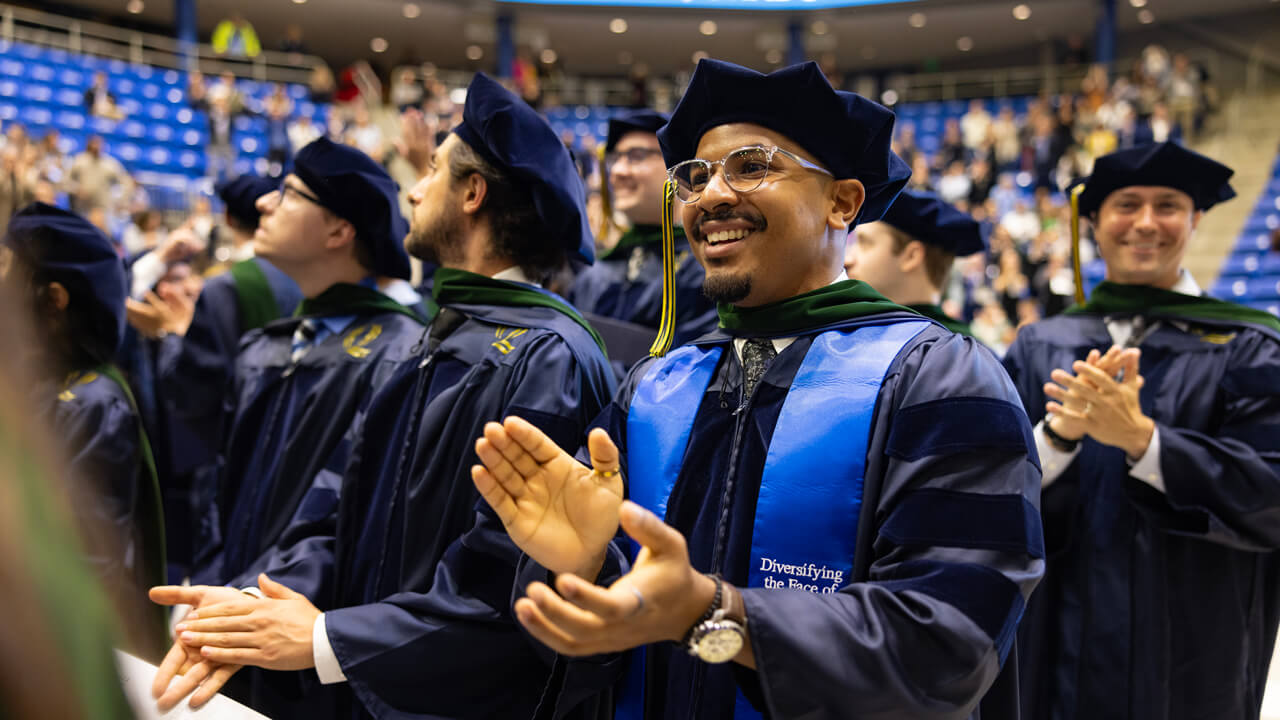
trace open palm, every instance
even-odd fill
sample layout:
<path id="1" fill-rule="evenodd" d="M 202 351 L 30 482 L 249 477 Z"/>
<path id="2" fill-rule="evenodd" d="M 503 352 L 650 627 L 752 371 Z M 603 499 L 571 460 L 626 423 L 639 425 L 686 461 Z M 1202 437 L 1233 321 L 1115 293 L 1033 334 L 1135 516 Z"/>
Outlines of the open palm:
<path id="1" fill-rule="evenodd" d="M 623 499 L 622 477 L 615 472 L 618 467 L 618 450 L 602 429 L 594 431 L 588 441 L 595 470 L 586 467 L 556 445 L 549 437 L 523 419 L 509 416 L 503 424 L 489 423 L 475 447 L 483 466 L 475 466 L 471 472 L 477 488 L 502 521 L 513 542 L 538 563 L 555 573 L 573 573 L 591 581 L 601 566 L 607 545 L 617 532 L 619 508 Z"/>

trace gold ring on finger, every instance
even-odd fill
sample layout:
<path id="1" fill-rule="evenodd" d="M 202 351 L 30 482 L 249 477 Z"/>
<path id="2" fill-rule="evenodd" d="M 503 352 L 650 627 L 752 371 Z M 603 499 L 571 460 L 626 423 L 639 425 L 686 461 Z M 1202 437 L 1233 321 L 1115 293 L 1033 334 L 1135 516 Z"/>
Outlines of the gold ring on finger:
<path id="1" fill-rule="evenodd" d="M 607 479 L 611 478 L 615 476 L 619 473 L 619 469 L 616 468 L 612 470 L 603 470 L 595 469 L 592 471 L 604 478 Z"/>

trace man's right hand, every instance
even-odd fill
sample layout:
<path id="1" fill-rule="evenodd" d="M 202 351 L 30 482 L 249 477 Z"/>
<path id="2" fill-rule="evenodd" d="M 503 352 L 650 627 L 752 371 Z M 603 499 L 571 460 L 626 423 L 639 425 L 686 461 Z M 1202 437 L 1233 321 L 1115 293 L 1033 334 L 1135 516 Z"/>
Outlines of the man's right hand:
<path id="1" fill-rule="evenodd" d="M 608 544 L 617 532 L 623 493 L 618 450 L 603 429 L 594 429 L 587 440 L 594 470 L 578 462 L 533 425 L 517 417 L 507 417 L 502 424 L 491 422 L 485 426 L 484 437 L 476 442 L 476 451 L 483 465 L 472 466 L 472 476 L 477 488 L 502 521 L 513 542 L 538 563 L 556 574 L 571 573 L 590 582 L 596 578 L 603 564 Z"/>
<path id="2" fill-rule="evenodd" d="M 188 646 L 176 640 L 158 669 L 152 685 L 152 693 L 161 712 L 166 712 L 174 707 L 184 698 L 191 696 L 190 706 L 196 709 L 212 698 L 239 667 L 214 663 L 203 658 L 198 646 Z M 149 598 L 159 605 L 191 605 L 193 609 L 242 598 L 244 594 L 233 588 L 218 586 L 158 586 L 150 589 Z"/>

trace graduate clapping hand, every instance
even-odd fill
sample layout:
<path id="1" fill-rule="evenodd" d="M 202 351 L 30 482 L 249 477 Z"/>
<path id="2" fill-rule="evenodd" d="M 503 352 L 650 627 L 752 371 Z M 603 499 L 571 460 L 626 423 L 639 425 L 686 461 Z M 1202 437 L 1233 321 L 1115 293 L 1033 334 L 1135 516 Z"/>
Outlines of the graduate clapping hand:
<path id="1" fill-rule="evenodd" d="M 1086 360 L 1073 362 L 1074 375 L 1062 369 L 1054 370 L 1051 376 L 1054 383 L 1046 383 L 1045 394 L 1055 400 L 1046 404 L 1046 410 L 1054 416 L 1053 430 L 1067 439 L 1077 439 L 1086 434 L 1103 444 L 1124 449 L 1132 460 L 1145 454 L 1155 428 L 1154 422 L 1142 412 L 1138 395 L 1145 382 L 1139 372 L 1140 349 L 1134 348 L 1123 349 L 1113 346 L 1104 356 L 1094 349 Z"/>
<path id="2" fill-rule="evenodd" d="M 476 486 L 504 524 L 512 540 L 535 561 L 556 573 L 555 589 L 535 581 L 515 604 L 517 619 L 535 637 L 558 653 L 576 656 L 615 652 L 665 640 L 679 641 L 710 604 L 715 593 L 715 582 L 691 567 L 684 537 L 648 510 L 623 499 L 621 478 L 609 472 L 618 469 L 618 450 L 603 430 L 593 430 L 587 441 L 595 471 L 577 462 L 532 425 L 518 418 L 507 418 L 503 424 L 490 423 L 475 448 L 484 466 L 474 466 L 472 473 Z M 601 570 L 607 546 L 621 522 L 622 529 L 642 547 L 631 570 L 606 589 L 589 582 Z M 749 647 L 737 659 L 751 663 Z"/>
<path id="3" fill-rule="evenodd" d="M 198 685 L 200 690 L 192 696 L 191 707 L 198 707 L 212 697 L 242 665 L 252 665 L 274 670 L 298 670 L 314 667 L 312 633 L 319 611 L 307 598 L 261 574 L 258 584 L 265 597 L 260 599 L 230 588 L 170 587 L 152 588 L 152 600 L 164 604 L 191 603 L 197 608 L 177 627 L 178 641 L 164 661 L 153 685 L 153 693 L 160 697 L 162 710 L 172 706 Z M 183 661 L 178 652 L 179 645 L 183 648 L 182 655 L 190 660 L 193 648 L 198 648 L 200 662 L 166 690 Z"/>

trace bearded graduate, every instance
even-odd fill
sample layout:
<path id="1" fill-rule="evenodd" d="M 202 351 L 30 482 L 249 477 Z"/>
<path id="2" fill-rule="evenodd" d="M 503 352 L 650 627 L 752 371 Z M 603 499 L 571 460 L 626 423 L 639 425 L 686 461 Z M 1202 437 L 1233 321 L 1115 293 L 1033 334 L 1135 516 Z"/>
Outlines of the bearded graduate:
<path id="1" fill-rule="evenodd" d="M 717 300 L 721 331 L 635 366 L 576 460 L 537 429 L 537 417 L 486 426 L 474 480 L 520 547 L 547 571 L 514 606 L 523 627 L 549 647 L 574 657 L 631 651 L 618 718 L 969 717 L 994 685 L 981 717 L 1016 717 L 1013 631 L 1044 564 L 1036 501 L 1040 479 L 1029 422 L 1005 373 L 988 350 L 846 278 L 841 260 L 850 227 L 880 218 L 910 173 L 889 148 L 893 113 L 855 94 L 833 90 L 814 62 L 763 75 L 728 63 L 704 59 L 659 139 L 693 252 L 706 271 L 705 291 Z M 638 550 L 631 570 L 614 582 L 606 562 L 620 524 Z"/>
<path id="2" fill-rule="evenodd" d="M 1099 158 L 1091 175 L 1071 190 L 1078 216 L 1089 219 L 1107 274 L 1085 303 L 1022 329 L 1004 360 L 1032 418 L 1044 471 L 1043 514 L 1049 557 L 1044 586 L 1036 593 L 1023 628 L 1027 646 L 1037 648 L 1020 669 L 1026 715 L 1057 718 L 1241 718 L 1258 717 L 1280 611 L 1280 443 L 1280 323 L 1271 315 L 1205 296 L 1181 263 L 1204 212 L 1233 196 L 1230 168 L 1171 142 L 1123 150 Z"/>
<path id="3" fill-rule="evenodd" d="M 528 718 L 543 704 L 557 705 L 581 718 L 609 711 L 583 696 L 560 697 L 564 668 L 514 621 L 510 604 L 529 581 L 516 575 L 521 553 L 471 484 L 472 444 L 486 422 L 514 414 L 536 418 L 558 442 L 574 443 L 610 398 L 614 381 L 597 336 L 572 306 L 539 286 L 571 256 L 588 264 L 593 258 L 582 184 L 570 155 L 543 118 L 482 72 L 469 85 L 463 121 L 434 152 L 426 173 L 409 194 L 414 213 L 406 245 L 416 257 L 439 265 L 431 285 L 436 311 L 430 326 L 348 432 L 349 463 L 320 472 L 313 490 L 342 494 L 328 521 L 287 529 L 286 537 L 311 535 L 298 542 L 330 549 L 270 570 L 261 580 L 266 599 L 238 599 L 204 589 L 171 589 L 164 600 L 198 603 L 197 617 L 181 625 L 180 638 L 223 676 L 246 664 L 274 670 L 305 670 L 306 693 L 327 685 L 333 692 L 328 708 L 307 707 L 308 717 Z M 167 692 L 179 698 L 192 688 L 184 675 Z M 609 564 L 616 575 L 623 561 L 619 552 Z M 165 688 L 179 665 L 164 669 Z"/>

